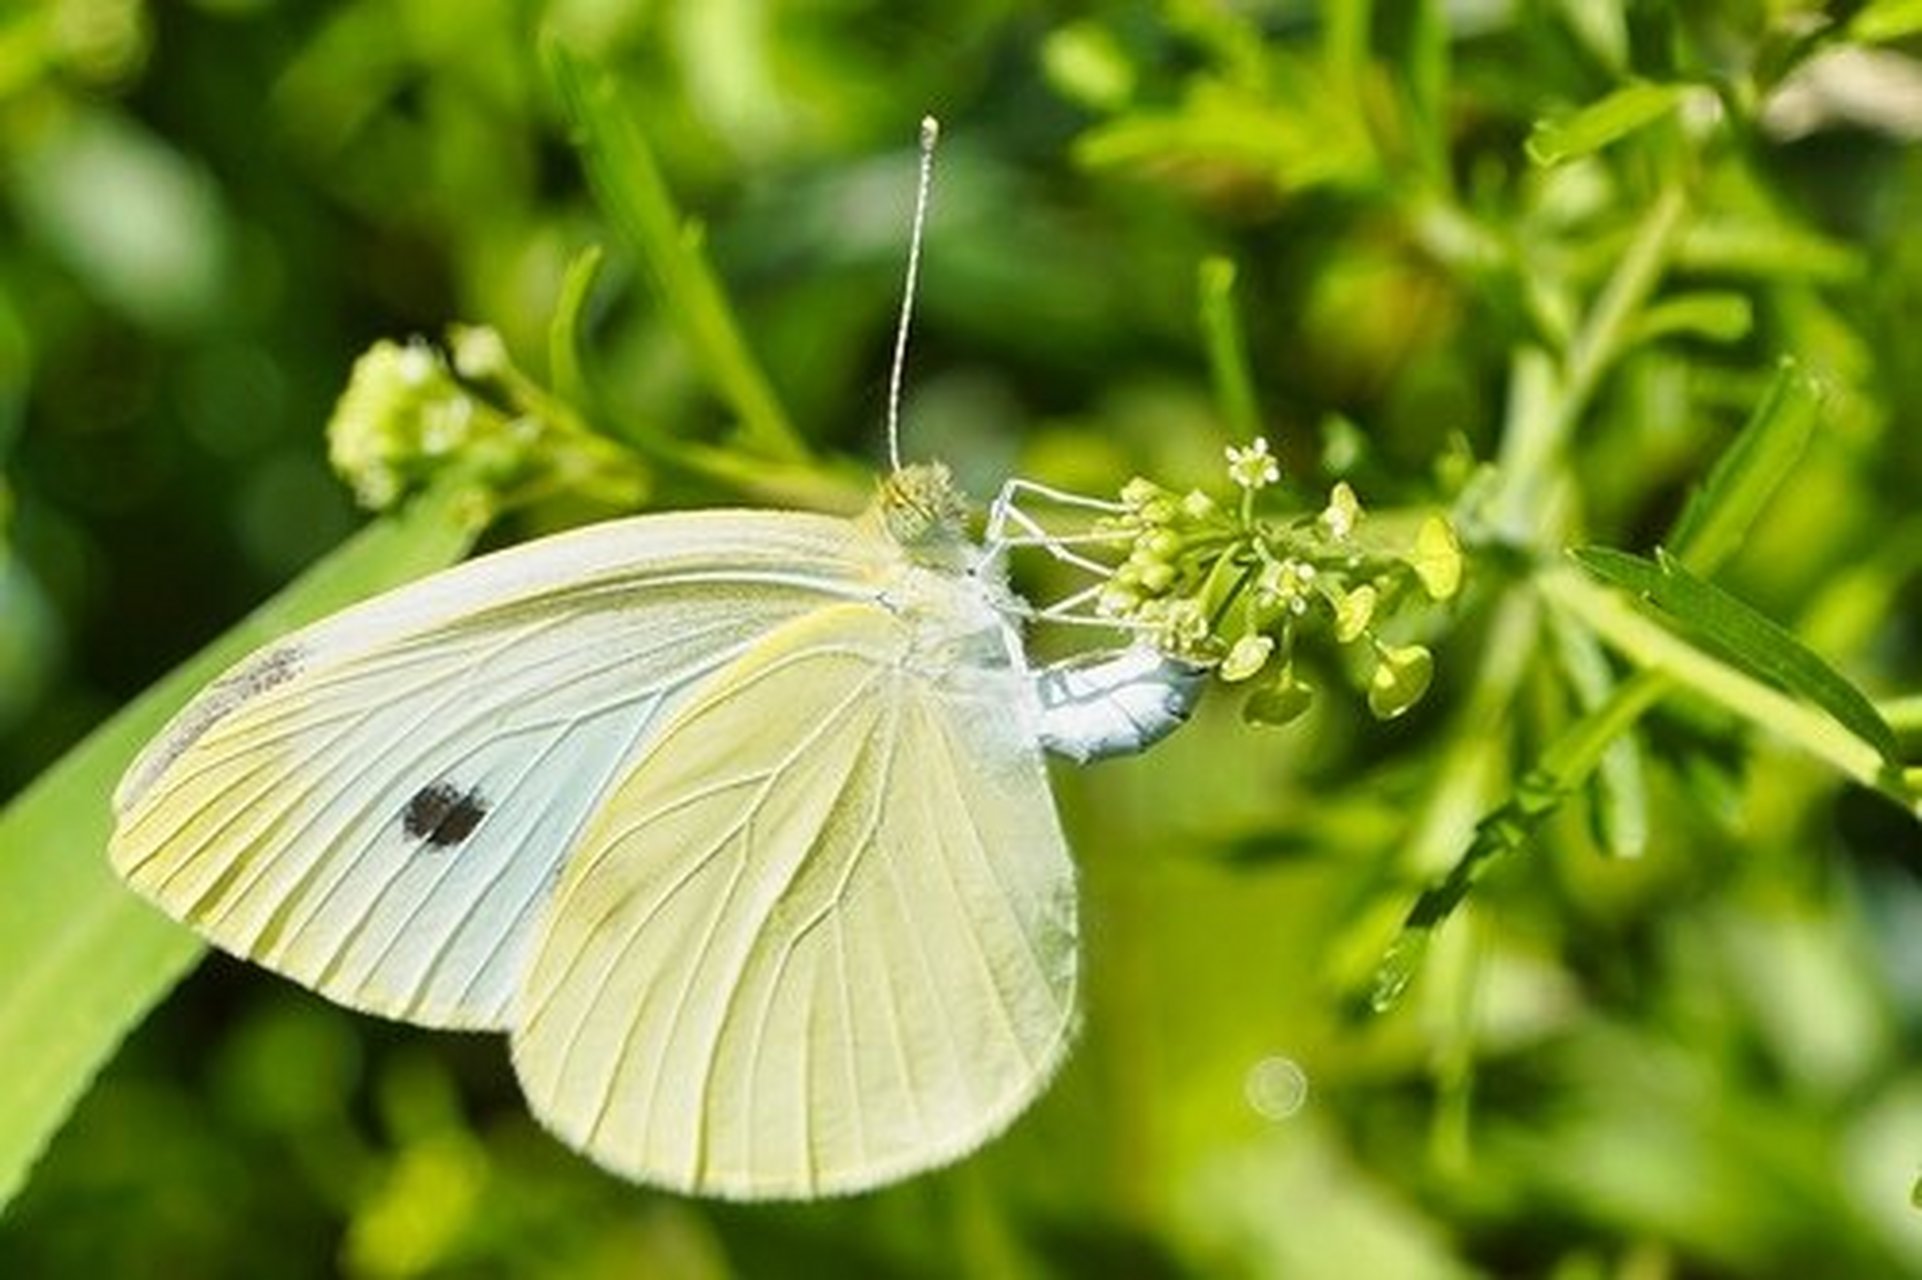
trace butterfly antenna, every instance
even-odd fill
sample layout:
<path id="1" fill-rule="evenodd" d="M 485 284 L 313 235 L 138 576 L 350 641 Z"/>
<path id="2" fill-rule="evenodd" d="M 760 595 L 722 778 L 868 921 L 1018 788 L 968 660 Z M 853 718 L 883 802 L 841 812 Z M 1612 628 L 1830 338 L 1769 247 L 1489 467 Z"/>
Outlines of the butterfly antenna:
<path id="1" fill-rule="evenodd" d="M 891 469 L 898 472 L 902 465 L 899 438 L 900 403 L 909 329 L 916 289 L 925 221 L 932 181 L 934 153 L 939 133 L 939 124 L 932 115 L 921 120 L 919 169 L 902 303 L 897 325 L 886 409 L 886 425 Z"/>

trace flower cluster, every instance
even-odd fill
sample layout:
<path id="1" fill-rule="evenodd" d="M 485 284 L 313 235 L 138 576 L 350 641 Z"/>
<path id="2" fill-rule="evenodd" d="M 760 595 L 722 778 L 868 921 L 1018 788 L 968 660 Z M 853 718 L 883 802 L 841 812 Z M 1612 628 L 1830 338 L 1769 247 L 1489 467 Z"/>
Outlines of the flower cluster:
<path id="1" fill-rule="evenodd" d="M 382 339 L 355 361 L 347 388 L 340 397 L 328 429 L 330 460 L 337 473 L 349 482 L 362 505 L 375 510 L 387 509 L 422 481 L 440 459 L 464 447 L 476 431 L 481 405 L 458 382 L 441 353 L 420 339 L 403 344 Z"/>
<path id="2" fill-rule="evenodd" d="M 514 366 L 498 333 L 485 327 L 457 326 L 451 330 L 446 354 L 422 339 L 377 342 L 357 360 L 328 425 L 329 460 L 366 508 L 385 511 L 449 466 L 460 466 L 493 491 L 522 497 L 545 488 L 568 487 L 606 495 L 618 505 L 631 505 L 639 497 L 635 461 L 617 446 L 590 431 Z"/>
<path id="3" fill-rule="evenodd" d="M 1321 511 L 1275 517 L 1258 513 L 1256 497 L 1281 481 L 1280 467 L 1266 440 L 1257 438 L 1249 446 L 1227 450 L 1229 480 L 1242 492 L 1236 508 L 1225 507 L 1199 490 L 1180 495 L 1139 477 L 1122 488 L 1122 512 L 1104 523 L 1108 531 L 1125 537 L 1129 552 L 1101 590 L 1096 607 L 1103 615 L 1142 629 L 1166 652 L 1214 665 L 1218 679 L 1250 690 L 1243 712 L 1250 721 L 1279 725 L 1306 710 L 1314 692 L 1297 671 L 1296 652 L 1306 636 L 1321 634 L 1362 654 L 1368 705 L 1380 719 L 1397 717 L 1419 702 L 1433 677 L 1433 655 L 1421 644 L 1391 642 L 1395 621 L 1412 603 L 1447 600 L 1460 589 L 1463 566 L 1461 548 L 1449 523 L 1439 515 L 1396 515 L 1370 522 L 1350 485 L 1335 483 Z"/>

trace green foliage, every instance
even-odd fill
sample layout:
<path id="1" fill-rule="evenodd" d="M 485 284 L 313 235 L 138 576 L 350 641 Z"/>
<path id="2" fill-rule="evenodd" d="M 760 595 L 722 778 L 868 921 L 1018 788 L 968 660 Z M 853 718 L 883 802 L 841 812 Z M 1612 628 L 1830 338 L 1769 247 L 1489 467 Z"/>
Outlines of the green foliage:
<path id="1" fill-rule="evenodd" d="M 12 796 L 0 817 L 0 1193 L 0 1274 L 471 1274 L 1892 1275 L 1922 1273 L 1922 988 L 1918 988 L 1922 477 L 1913 317 L 1922 301 L 1922 176 L 1904 103 L 1915 75 L 1916 4 L 1236 5 L 845 7 L 355 0 L 332 6 L 51 0 L 0 17 L 0 775 Z M 979 493 L 1011 474 L 1109 496 L 1140 475 L 1173 506 L 1118 545 L 1135 597 L 1199 601 L 1199 648 L 1222 677 L 1193 724 L 1142 758 L 1055 775 L 1089 920 L 1085 1041 L 1049 1095 L 1002 1140 L 955 1169 L 853 1202 L 767 1208 L 687 1203 L 613 1182 L 535 1131 L 497 1042 L 384 1027 L 218 961 L 157 1003 L 202 951 L 118 888 L 102 860 L 112 780 L 171 705 L 260 636 L 463 554 L 486 516 L 513 539 L 644 505 L 858 506 L 876 463 L 919 116 L 936 110 L 946 130 L 904 416 L 905 452 L 944 458 Z M 1086 589 L 1086 573 L 1035 555 L 1018 584 L 1041 603 Z M 1220 492 L 1226 448 L 1249 485 L 1179 528 L 1182 494 Z M 1249 606 L 1268 562 L 1313 562 L 1322 591 L 1276 569 L 1267 613 Z M 354 536 L 350 491 L 402 504 Z M 1377 540 L 1349 564 L 1336 529 Z M 1039 652 L 1086 638 L 1038 628 Z"/>
<path id="2" fill-rule="evenodd" d="M 108 869 L 103 855 L 112 817 L 105 800 L 140 747 L 199 689 L 266 640 L 382 589 L 460 560 L 487 521 L 491 505 L 484 491 L 452 481 L 415 500 L 403 512 L 356 535 L 96 730 L 0 811 L 0 968 L 9 976 L 0 991 L 0 1055 L 17 1065 L 0 1119 L 0 1200 L 11 1199 L 43 1145 L 130 1026 L 170 989 L 204 949 L 197 939 L 130 897 Z"/>
<path id="3" fill-rule="evenodd" d="M 1668 116 L 1679 107 L 1689 90 L 1687 85 L 1639 82 L 1626 85 L 1563 119 L 1537 121 L 1525 145 L 1528 156 L 1540 165 L 1554 165 L 1587 156 Z"/>
<path id="4" fill-rule="evenodd" d="M 1892 768 L 1900 767 L 1900 748 L 1893 730 L 1864 695 L 1789 632 L 1711 584 L 1692 575 L 1678 560 L 1659 552 L 1655 562 L 1608 548 L 1580 548 L 1573 554 L 1582 565 L 1599 578 L 1638 593 L 1727 658 L 1748 671 L 1816 704 L 1875 749 Z"/>
<path id="5" fill-rule="evenodd" d="M 649 271 L 662 309 L 683 329 L 689 344 L 703 361 L 705 374 L 739 419 L 742 446 L 775 461 L 805 458 L 806 449 L 747 348 L 700 248 L 700 230 L 682 222 L 645 140 L 631 114 L 619 105 L 617 84 L 603 72 L 584 66 L 562 41 L 549 38 L 542 51 L 595 192 L 613 227 Z"/>

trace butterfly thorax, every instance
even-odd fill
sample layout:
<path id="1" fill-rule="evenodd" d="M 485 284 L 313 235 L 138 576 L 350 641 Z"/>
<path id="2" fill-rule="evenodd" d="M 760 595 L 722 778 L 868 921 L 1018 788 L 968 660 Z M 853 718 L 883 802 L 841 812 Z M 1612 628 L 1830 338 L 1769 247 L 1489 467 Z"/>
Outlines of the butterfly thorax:
<path id="1" fill-rule="evenodd" d="M 1021 602 L 1012 594 L 1000 563 L 989 560 L 967 534 L 969 504 L 943 463 L 904 466 L 885 478 L 867 517 L 902 557 L 882 593 L 886 607 L 909 624 L 914 636 L 911 664 L 940 672 L 959 667 L 1005 665 L 1013 619 L 1022 614 Z"/>

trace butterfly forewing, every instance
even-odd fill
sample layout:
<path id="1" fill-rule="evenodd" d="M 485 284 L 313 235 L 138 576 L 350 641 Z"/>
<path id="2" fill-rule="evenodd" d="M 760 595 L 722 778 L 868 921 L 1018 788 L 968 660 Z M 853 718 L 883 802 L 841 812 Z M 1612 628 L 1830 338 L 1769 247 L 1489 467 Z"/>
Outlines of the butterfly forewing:
<path id="1" fill-rule="evenodd" d="M 1075 962 L 1073 873 L 1044 779 L 1026 677 L 1010 667 L 1001 624 L 959 580 L 927 612 L 849 603 L 788 623 L 702 685 L 648 743 L 587 829 L 550 911 L 514 1023 L 515 1061 L 535 1111 L 566 1140 L 627 1176 L 713 1195 L 791 1197 L 861 1189 L 960 1156 L 999 1130 L 1043 1087 L 1067 1047 L 1074 1017 Z"/>
<path id="2" fill-rule="evenodd" d="M 577 835 L 613 783 L 688 693 L 784 623 L 840 600 L 872 597 L 874 540 L 852 521 L 791 514 L 708 513 L 615 522 L 480 559 L 299 632 L 249 659 L 187 707 L 130 770 L 116 798 L 115 866 L 135 887 L 226 949 L 261 962 L 353 1007 L 433 1025 L 504 1027 L 535 923 Z"/>

